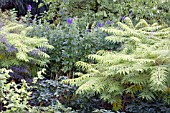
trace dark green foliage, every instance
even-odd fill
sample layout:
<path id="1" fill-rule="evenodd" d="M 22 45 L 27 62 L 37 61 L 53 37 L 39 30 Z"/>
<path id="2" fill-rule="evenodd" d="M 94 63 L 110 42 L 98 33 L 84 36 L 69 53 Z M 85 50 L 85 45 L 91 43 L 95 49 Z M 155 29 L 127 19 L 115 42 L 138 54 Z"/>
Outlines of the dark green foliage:
<path id="1" fill-rule="evenodd" d="M 149 23 L 158 22 L 163 23 L 165 22 L 169 24 L 169 18 L 170 10 L 169 6 L 170 2 L 169 0 L 163 0 L 165 1 L 159 0 L 63 0 L 43 0 L 46 5 L 49 5 L 49 9 L 45 15 L 44 15 L 46 19 L 51 20 L 53 19 L 59 21 L 64 18 L 70 16 L 70 17 L 74 17 L 76 16 L 81 18 L 82 17 L 86 17 L 89 22 L 92 22 L 97 20 L 99 21 L 108 19 L 112 20 L 116 22 L 121 20 L 123 16 L 131 16 L 136 23 L 139 19 L 146 19 Z"/>
<path id="2" fill-rule="evenodd" d="M 126 112 L 135 113 L 139 113 L 139 111 L 143 113 L 168 113 L 170 112 L 170 108 L 167 104 L 167 107 L 164 103 L 157 100 L 156 100 L 153 102 L 144 102 L 139 99 L 136 99 L 130 103 L 127 104 L 126 108 Z"/>
<path id="3" fill-rule="evenodd" d="M 92 0 L 61 0 L 12 0 L 1 0 L 0 5 L 1 9 L 10 9 L 15 8 L 18 12 L 19 10 L 19 14 L 25 15 L 27 11 L 27 7 L 29 4 L 33 7 L 31 12 L 33 15 L 43 13 L 44 11 L 48 11 L 44 14 L 44 18 L 53 22 L 62 20 L 66 17 L 74 17 L 76 16 L 81 18 L 82 17 L 86 17 L 88 21 L 92 22 L 98 20 L 98 21 L 102 20 L 106 20 L 108 19 L 112 20 L 116 22 L 121 20 L 123 16 L 130 16 L 135 20 L 133 21 L 137 21 L 140 19 L 145 19 L 149 22 L 151 23 L 156 22 L 162 23 L 166 22 L 169 26 L 170 22 L 169 24 L 170 7 L 169 9 L 170 1 L 168 0 L 163 0 L 165 1 L 159 0 Z M 38 8 L 38 5 L 43 7 Z"/>
<path id="4" fill-rule="evenodd" d="M 32 98 L 29 103 L 32 106 L 40 106 L 45 107 L 52 106 L 56 106 L 58 101 L 62 103 L 64 105 L 72 108 L 76 110 L 87 112 L 90 112 L 95 109 L 93 108 L 98 108 L 102 107 L 101 103 L 103 102 L 96 96 L 92 95 L 76 95 L 74 94 L 78 87 L 65 84 L 61 84 L 61 80 L 63 80 L 67 78 L 63 76 L 60 76 L 58 80 L 59 81 L 47 80 L 40 80 L 35 84 L 33 84 L 32 94 L 31 98 Z"/>
<path id="5" fill-rule="evenodd" d="M 92 29 L 88 29 L 87 22 L 84 22 L 84 21 L 83 17 L 82 19 L 74 18 L 72 21 L 71 25 L 69 25 L 64 21 L 60 24 L 56 26 L 52 26 L 47 23 L 42 24 L 38 25 L 35 25 L 33 30 L 29 32 L 28 36 L 32 36 L 45 37 L 49 39 L 49 43 L 53 45 L 55 48 L 51 51 L 47 53 L 51 56 L 49 66 L 49 75 L 53 74 L 52 75 L 53 78 L 62 75 L 62 73 L 67 74 L 68 77 L 74 77 L 74 73 L 75 71 L 74 66 L 75 62 L 79 61 L 80 60 L 84 61 L 86 56 L 89 54 L 94 53 L 99 50 L 102 49 L 111 50 L 115 50 L 120 44 L 118 43 L 113 45 L 112 43 L 105 41 L 104 37 L 108 35 L 107 34 L 102 32 L 95 24 Z"/>
<path id="6" fill-rule="evenodd" d="M 31 105 L 34 106 L 39 106 L 37 105 L 48 107 L 46 106 L 52 105 L 56 105 L 57 100 L 60 100 L 61 98 L 61 101 L 65 102 L 66 105 L 68 100 L 69 102 L 69 97 L 73 96 L 73 94 L 77 88 L 76 87 L 72 87 L 64 84 L 61 84 L 60 81 L 64 78 L 66 77 L 61 77 L 57 80 L 59 81 L 47 80 L 40 80 L 35 84 L 33 84 L 33 90 L 32 88 L 33 93 L 32 96 L 32 100 L 30 102 Z"/>
<path id="7" fill-rule="evenodd" d="M 1 0 L 0 3 L 0 9 L 4 10 L 2 11 L 7 10 L 16 9 L 18 13 L 18 16 L 25 15 L 27 14 L 27 9 L 28 5 L 31 5 L 32 7 L 31 13 L 34 15 L 36 14 L 40 15 L 38 14 L 45 12 L 43 11 L 47 10 L 47 7 L 46 6 L 39 8 L 38 9 L 38 4 L 42 3 L 42 0 L 38 0 L 40 1 L 36 3 L 37 2 L 33 2 L 33 0 Z"/>

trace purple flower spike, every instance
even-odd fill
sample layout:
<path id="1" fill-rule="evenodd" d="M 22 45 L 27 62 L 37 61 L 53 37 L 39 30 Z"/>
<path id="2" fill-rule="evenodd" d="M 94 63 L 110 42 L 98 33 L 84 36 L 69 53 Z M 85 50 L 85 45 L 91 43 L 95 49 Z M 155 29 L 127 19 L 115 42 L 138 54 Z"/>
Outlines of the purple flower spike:
<path id="1" fill-rule="evenodd" d="M 112 24 L 111 23 L 110 20 L 107 20 L 106 23 L 108 25 Z"/>
<path id="2" fill-rule="evenodd" d="M 72 24 L 72 19 L 70 18 L 67 19 L 67 24 L 70 25 Z"/>
<path id="3" fill-rule="evenodd" d="M 32 7 L 31 5 L 28 5 L 27 10 L 30 11 L 31 11 Z"/>
<path id="4" fill-rule="evenodd" d="M 6 38 L 1 38 L 0 40 L 2 43 L 6 43 L 7 42 Z"/>
<path id="5" fill-rule="evenodd" d="M 97 24 L 98 27 L 103 27 L 104 25 L 104 23 L 101 24 L 99 21 Z"/>
<path id="6" fill-rule="evenodd" d="M 101 23 L 99 21 L 97 24 L 98 27 L 101 27 Z"/>
<path id="7" fill-rule="evenodd" d="M 125 20 L 126 16 L 124 16 L 120 19 L 122 20 Z"/>

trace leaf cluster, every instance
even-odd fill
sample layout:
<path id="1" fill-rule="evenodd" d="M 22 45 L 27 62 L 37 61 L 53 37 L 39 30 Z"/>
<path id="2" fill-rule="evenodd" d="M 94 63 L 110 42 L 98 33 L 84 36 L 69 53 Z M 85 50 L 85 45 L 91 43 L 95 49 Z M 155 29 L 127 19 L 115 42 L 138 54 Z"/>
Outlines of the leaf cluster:
<path id="1" fill-rule="evenodd" d="M 66 17 L 76 17 L 76 16 L 80 18 L 85 17 L 87 18 L 87 20 L 92 22 L 97 20 L 98 21 L 109 19 L 115 21 L 113 22 L 117 22 L 121 20 L 123 16 L 129 16 L 133 18 L 136 22 L 140 19 L 144 19 L 151 23 L 157 22 L 161 23 L 165 22 L 169 24 L 169 15 L 170 10 L 168 6 L 169 2 L 170 4 L 169 0 L 164 1 L 160 0 L 155 0 L 157 1 L 151 0 L 92 0 L 94 1 L 88 0 L 42 0 L 45 2 L 40 4 L 40 6 L 46 5 L 49 6 L 49 10 L 44 14 L 44 19 L 45 17 L 48 21 L 49 20 L 55 19 L 53 21 L 57 20 L 58 21 L 62 20 Z"/>
<path id="2" fill-rule="evenodd" d="M 47 22 L 41 23 L 38 24 L 40 25 L 33 25 L 34 29 L 30 31 L 29 30 L 28 36 L 35 36 L 40 37 L 44 36 L 48 39 L 50 44 L 54 46 L 54 50 L 47 52 L 50 56 L 49 71 L 49 75 L 53 74 L 52 75 L 52 78 L 65 74 L 69 77 L 74 77 L 74 72 L 75 70 L 74 63 L 80 60 L 84 61 L 86 56 L 89 54 L 94 53 L 100 49 L 113 50 L 119 46 L 119 44 L 115 44 L 111 46 L 108 46 L 112 43 L 105 41 L 104 37 L 108 34 L 106 34 L 99 30 L 97 30 L 98 28 L 94 23 L 93 28 L 94 29 L 88 29 L 88 23 L 86 22 L 82 19 L 75 18 L 71 20 L 73 21 L 71 25 L 69 25 L 64 21 L 56 26 L 51 25 Z"/>
<path id="3" fill-rule="evenodd" d="M 78 73 L 79 78 L 72 79 L 65 81 L 79 86 L 78 91 L 77 89 L 77 94 L 82 94 L 96 93 L 100 94 L 100 97 L 106 101 L 113 104 L 113 109 L 118 110 L 122 108 L 122 103 L 124 100 L 123 96 L 128 95 L 133 99 L 135 94 L 137 94 L 139 98 L 142 98 L 147 100 L 162 99 L 165 103 L 169 104 L 170 100 L 169 99 L 169 88 L 170 84 L 169 84 L 170 72 L 169 68 L 170 62 L 169 58 L 170 48 L 170 37 L 169 32 L 170 34 L 170 29 L 164 25 L 161 26 L 156 24 L 150 25 L 143 19 L 138 23 L 134 26 L 132 22 L 129 18 L 126 18 L 124 23 L 118 22 L 117 27 L 107 28 L 100 28 L 104 31 L 108 32 L 111 35 L 106 37 L 106 40 L 110 41 L 114 43 L 119 42 L 123 43 L 123 50 L 117 52 L 105 51 L 102 50 L 94 54 L 89 55 L 88 58 L 98 63 L 89 62 L 89 63 L 80 61 L 75 64 L 87 72 L 85 73 Z"/>
<path id="4" fill-rule="evenodd" d="M 26 36 L 27 31 L 33 28 L 31 27 L 29 27 L 22 23 L 17 22 L 8 20 L 7 18 L 10 18 L 7 16 L 3 16 L 3 14 L 0 18 L 1 18 L 3 23 L 1 27 L 0 28 L 0 52 L 1 50 L 0 57 L 0 67 L 3 68 L 9 68 L 13 70 L 15 72 L 19 72 L 23 73 L 28 74 L 29 71 L 31 75 L 31 70 L 35 75 L 37 68 L 38 70 L 38 66 L 46 66 L 46 64 L 49 60 L 49 56 L 50 57 L 46 52 L 48 50 L 53 49 L 53 46 L 49 45 L 48 41 L 46 38 L 30 37 Z"/>
<path id="5" fill-rule="evenodd" d="M 138 113 L 139 111 L 145 113 L 151 112 L 155 113 L 159 112 L 168 113 L 170 112 L 170 108 L 167 104 L 167 107 L 164 103 L 157 100 L 156 100 L 153 102 L 146 102 L 138 99 L 137 101 L 137 99 L 135 100 L 130 103 L 129 102 L 126 108 L 126 111 L 129 112 L 134 113 Z"/>

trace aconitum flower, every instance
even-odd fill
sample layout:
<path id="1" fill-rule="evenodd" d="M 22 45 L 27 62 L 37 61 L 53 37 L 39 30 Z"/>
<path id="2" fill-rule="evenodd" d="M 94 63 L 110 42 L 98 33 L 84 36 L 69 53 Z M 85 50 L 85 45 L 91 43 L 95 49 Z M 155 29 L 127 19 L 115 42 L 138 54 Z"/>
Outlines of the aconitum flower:
<path id="1" fill-rule="evenodd" d="M 111 23 L 110 19 L 109 21 L 108 19 L 106 22 L 107 25 L 110 25 Z"/>
<path id="2" fill-rule="evenodd" d="M 6 43 L 7 42 L 6 38 L 1 38 L 0 40 L 2 43 Z"/>
<path id="3" fill-rule="evenodd" d="M 125 20 L 126 16 L 124 16 L 120 19 L 122 20 Z"/>
<path id="4" fill-rule="evenodd" d="M 97 24 L 98 27 L 103 27 L 104 25 L 104 23 L 101 24 L 99 21 Z"/>
<path id="5" fill-rule="evenodd" d="M 70 25 L 72 24 L 72 19 L 70 18 L 67 19 L 67 24 Z"/>
<path id="6" fill-rule="evenodd" d="M 102 23 L 101 26 L 102 28 L 104 25 L 104 23 Z"/>
<path id="7" fill-rule="evenodd" d="M 31 5 L 28 5 L 27 10 L 30 11 L 31 11 L 32 7 Z"/>

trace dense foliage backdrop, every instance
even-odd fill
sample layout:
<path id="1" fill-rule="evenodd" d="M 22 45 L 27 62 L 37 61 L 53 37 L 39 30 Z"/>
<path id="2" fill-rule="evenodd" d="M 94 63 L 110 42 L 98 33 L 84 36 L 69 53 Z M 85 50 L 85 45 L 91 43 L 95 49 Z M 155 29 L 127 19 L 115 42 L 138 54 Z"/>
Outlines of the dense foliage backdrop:
<path id="1" fill-rule="evenodd" d="M 144 113 L 156 113 L 161 112 L 166 113 L 170 113 L 170 83 L 169 85 L 170 77 L 170 11 L 170 0 L 1 0 L 0 3 L 0 90 L 0 112 L 5 113 L 23 113 L 27 112 L 32 113 L 52 113 L 56 112 L 63 113 L 113 113 L 117 112 Z"/>

